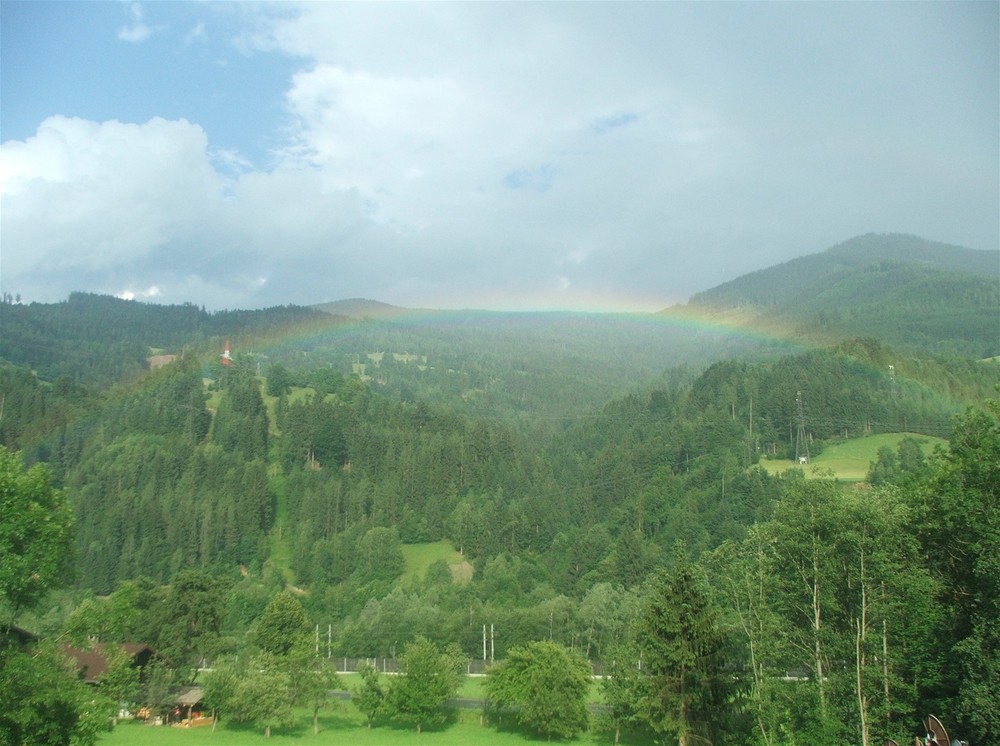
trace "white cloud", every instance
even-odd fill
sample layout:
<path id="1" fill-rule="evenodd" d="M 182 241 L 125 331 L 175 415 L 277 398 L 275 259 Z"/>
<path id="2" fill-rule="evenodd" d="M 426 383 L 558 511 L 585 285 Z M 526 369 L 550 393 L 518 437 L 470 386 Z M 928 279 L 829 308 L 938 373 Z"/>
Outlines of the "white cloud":
<path id="1" fill-rule="evenodd" d="M 231 148 L 219 148 L 196 122 L 156 119 L 140 124 L 51 117 L 29 138 L 0 146 L 0 192 L 3 200 L 4 290 L 54 301 L 73 289 L 139 293 L 155 287 L 162 302 L 200 301 L 211 307 L 246 307 L 364 295 L 406 305 L 587 306 L 589 299 L 663 306 L 732 276 L 872 230 L 904 230 L 961 243 L 962 236 L 924 229 L 949 213 L 972 225 L 996 191 L 996 162 L 977 140 L 962 137 L 961 116 L 931 121 L 934 98 L 913 81 L 926 80 L 906 57 L 883 59 L 870 38 L 864 45 L 871 66 L 896 65 L 893 105 L 877 116 L 906 124 L 907 139 L 871 119 L 872 105 L 851 116 L 853 81 L 838 64 L 814 65 L 799 31 L 819 27 L 790 17 L 830 14 L 828 6 L 726 6 L 664 3 L 400 4 L 312 3 L 236 4 L 243 27 L 237 35 L 247 53 L 281 54 L 299 64 L 284 93 L 285 129 L 259 135 L 274 145 L 269 170 L 262 170 Z M 176 41 L 213 43 L 203 24 L 186 19 Z M 136 41 L 151 32 L 137 3 L 124 34 Z M 232 57 L 227 72 L 235 82 L 262 59 Z M 884 36 L 846 22 L 832 31 L 851 41 L 867 33 L 879 42 Z M 939 205 L 942 182 L 964 212 Z M 978 127 L 996 122 L 995 105 L 988 117 L 965 116 Z M 226 124 L 222 118 L 203 123 L 213 133 Z M 880 13 L 903 14 L 902 6 L 880 6 Z M 841 46 L 831 37 L 824 53 Z"/>
<path id="2" fill-rule="evenodd" d="M 187 122 L 154 119 L 140 126 L 113 121 L 98 123 L 75 118 L 51 117 L 41 124 L 34 138 L 5 142 L 0 150 L 3 207 L 4 281 L 9 287 L 39 272 L 107 274 L 109 286 L 138 266 L 159 262 L 164 251 L 183 261 L 186 249 L 180 248 L 197 237 L 199 226 L 219 198 L 221 181 L 206 160 L 206 137 L 201 128 Z"/>
<path id="3" fill-rule="evenodd" d="M 145 289 L 137 290 L 127 289 L 115 294 L 119 298 L 126 300 L 134 300 L 149 301 L 157 299 L 161 294 L 160 289 L 156 286 L 151 286 Z"/>
<path id="4" fill-rule="evenodd" d="M 185 45 L 189 45 L 195 42 L 207 42 L 206 27 L 204 22 L 198 22 L 184 37 L 183 41 Z"/>
<path id="5" fill-rule="evenodd" d="M 459 141 L 470 119 L 460 108 L 466 97 L 446 78 L 410 78 L 398 76 L 378 76 L 365 72 L 354 72 L 322 63 L 309 71 L 297 74 L 287 95 L 288 106 L 298 122 L 294 146 L 284 155 L 328 168 L 333 181 L 343 187 L 356 187 L 368 195 L 389 192 L 415 172 L 424 172 L 450 165 L 449 146 L 465 149 Z"/>
<path id="6" fill-rule="evenodd" d="M 53 117 L 42 123 L 34 137 L 3 143 L 0 153 L 4 287 L 31 300 L 57 301 L 76 288 L 175 303 L 201 299 L 208 307 L 251 307 L 292 302 L 320 302 L 345 295 L 365 282 L 370 289 L 411 263 L 400 256 L 398 238 L 390 228 L 372 224 L 358 190 L 338 188 L 320 170 L 281 167 L 271 172 L 245 171 L 228 176 L 212 167 L 226 158 L 209 151 L 205 131 L 189 122 L 154 119 L 142 125 Z"/>
<path id="7" fill-rule="evenodd" d="M 203 216 L 204 205 L 219 192 L 219 180 L 205 160 L 206 138 L 201 128 L 184 121 L 151 120 L 142 126 L 112 121 L 99 124 L 75 118 L 53 117 L 43 121 L 35 136 L 23 142 L 7 142 L 0 151 L 0 170 L 3 174 L 4 241 L 10 246 L 30 245 L 33 250 L 8 252 L 4 270 L 20 271 L 27 265 L 41 264 L 58 270 L 79 267 L 107 270 L 121 263 L 145 259 L 174 240 L 179 230 L 191 232 L 192 222 Z"/>
<path id="8" fill-rule="evenodd" d="M 129 6 L 129 10 L 132 20 L 131 25 L 123 26 L 119 28 L 118 35 L 118 39 L 130 43 L 141 43 L 150 37 L 154 30 L 143 22 L 143 11 L 140 3 L 133 3 Z"/>
<path id="9" fill-rule="evenodd" d="M 449 6 L 401 6 L 373 28 L 367 16 L 379 8 L 309 3 L 286 12 L 256 44 L 309 55 L 314 60 L 294 75 L 284 99 L 291 122 L 272 172 L 258 171 L 235 151 L 212 149 L 203 130 L 184 121 L 153 120 L 142 125 L 51 118 L 32 139 L 3 146 L 5 244 L 36 247 L 5 267 L 4 285 L 14 288 L 33 271 L 99 273 L 108 291 L 156 286 L 167 303 L 211 295 L 210 305 L 319 301 L 364 294 L 423 305 L 462 303 L 502 292 L 542 304 L 553 292 L 561 302 L 589 286 L 566 271 L 582 272 L 584 258 L 611 267 L 605 253 L 622 251 L 623 220 L 642 220 L 660 207 L 634 195 L 658 190 L 665 181 L 684 183 L 697 171 L 688 149 L 658 144 L 662 129 L 701 127 L 710 117 L 675 113 L 685 109 L 643 85 L 591 86 L 612 73 L 587 60 L 588 34 L 548 14 L 531 14 L 526 24 L 508 38 L 511 21 L 496 9 L 455 10 Z M 427 49 L 418 31 L 433 30 L 435 43 Z M 643 241 L 631 241 L 625 251 L 645 250 Z M 606 283 L 624 282 L 608 272 Z"/>

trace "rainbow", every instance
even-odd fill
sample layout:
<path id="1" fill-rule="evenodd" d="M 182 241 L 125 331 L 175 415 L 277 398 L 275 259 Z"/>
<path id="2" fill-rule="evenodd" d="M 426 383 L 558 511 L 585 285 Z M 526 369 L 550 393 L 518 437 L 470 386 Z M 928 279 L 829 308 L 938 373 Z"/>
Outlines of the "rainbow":
<path id="1" fill-rule="evenodd" d="M 240 339 L 234 335 L 233 354 L 252 352 L 256 354 L 269 355 L 296 348 L 306 352 L 334 344 L 339 347 L 383 330 L 419 332 L 423 330 L 470 331 L 488 328 L 512 337 L 519 333 L 554 333 L 561 328 L 578 328 L 603 329 L 613 333 L 649 335 L 650 341 L 661 339 L 699 344 L 726 343 L 734 345 L 733 354 L 752 349 L 793 353 L 807 349 L 828 346 L 841 340 L 834 338 L 804 340 L 795 329 L 764 320 L 758 312 L 747 310 L 718 310 L 695 306 L 675 306 L 658 312 L 560 311 L 501 311 L 477 309 L 415 309 L 392 307 L 373 316 L 332 314 L 328 321 L 277 330 L 273 333 Z"/>

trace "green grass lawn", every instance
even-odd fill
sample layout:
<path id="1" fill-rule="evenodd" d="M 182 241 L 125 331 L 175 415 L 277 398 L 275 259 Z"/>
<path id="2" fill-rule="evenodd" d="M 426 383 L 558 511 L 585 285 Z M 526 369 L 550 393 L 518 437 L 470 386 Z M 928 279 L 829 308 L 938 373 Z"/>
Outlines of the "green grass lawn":
<path id="1" fill-rule="evenodd" d="M 936 437 L 907 433 L 894 433 L 873 435 L 849 440 L 827 446 L 808 466 L 802 467 L 790 460 L 778 459 L 762 459 L 761 464 L 770 474 L 779 474 L 793 468 L 803 468 L 807 478 L 828 478 L 831 470 L 835 478 L 845 481 L 863 481 L 866 477 L 871 464 L 877 457 L 878 450 L 884 446 L 896 451 L 899 441 L 906 437 L 912 437 L 920 442 L 925 454 L 930 454 L 936 445 L 947 446 L 947 441 Z"/>
<path id="2" fill-rule="evenodd" d="M 480 723 L 480 710 L 457 710 L 448 724 L 439 729 L 425 729 L 419 736 L 413 728 L 405 728 L 379 720 L 371 730 L 365 728 L 365 718 L 349 703 L 339 701 L 320 715 L 320 733 L 313 736 L 311 714 L 304 710 L 296 710 L 296 727 L 288 729 L 272 729 L 270 740 L 264 737 L 263 732 L 243 726 L 220 724 L 213 734 L 211 727 L 201 727 L 192 729 L 148 726 L 137 722 L 123 721 L 111 733 L 103 735 L 98 742 L 102 746 L 162 746 L 208 744 L 215 746 L 244 746 L 290 743 L 324 745 L 397 746 L 518 746 L 545 741 L 522 731 L 501 730 Z M 613 743 L 613 734 L 595 727 L 593 732 L 584 734 L 570 742 L 581 746 L 593 746 Z M 650 744 L 649 740 L 629 740 L 623 736 L 622 744 Z"/>

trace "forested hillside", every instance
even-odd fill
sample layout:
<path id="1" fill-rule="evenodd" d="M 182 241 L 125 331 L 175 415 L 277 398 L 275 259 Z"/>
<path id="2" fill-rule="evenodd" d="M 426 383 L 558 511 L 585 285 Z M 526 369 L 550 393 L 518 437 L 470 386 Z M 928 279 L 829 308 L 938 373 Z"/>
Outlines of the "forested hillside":
<path id="1" fill-rule="evenodd" d="M 338 657 L 393 656 L 406 643 L 452 646 L 467 658 L 482 658 L 486 627 L 496 630 L 492 653 L 517 659 L 543 639 L 600 665 L 642 660 L 669 679 L 675 669 L 661 639 L 675 629 L 715 651 L 692 681 L 716 681 L 727 694 L 709 708 L 663 695 L 675 712 L 628 710 L 661 675 L 621 676 L 619 726 L 634 733 L 677 734 L 679 727 L 718 743 L 777 744 L 789 733 L 803 744 L 904 742 L 925 712 L 942 712 L 974 743 L 988 743 L 998 732 L 996 557 L 1000 442 L 996 361 L 898 349 L 874 333 L 813 349 L 750 342 L 747 356 L 708 356 L 655 366 L 669 351 L 643 352 L 648 329 L 610 316 L 588 332 L 595 316 L 450 314 L 445 325 L 394 317 L 363 321 L 299 308 L 216 314 L 80 295 L 61 306 L 3 306 L 0 417 L 4 500 L 20 482 L 7 449 L 20 451 L 27 466 L 40 465 L 72 510 L 73 573 L 64 588 L 32 606 L 0 587 L 0 620 L 79 642 L 142 641 L 168 656 L 178 684 L 192 679 L 199 661 L 232 662 L 266 652 L 298 676 L 277 617 L 302 630 L 327 629 L 329 652 Z M 868 482 L 848 485 L 812 470 L 810 461 L 830 443 L 898 432 L 899 448 L 875 453 Z M 456 549 L 458 562 L 437 561 L 419 578 L 402 581 L 405 552 L 439 540 Z M 801 469 L 773 477 L 761 462 L 804 455 Z M 19 541 L 16 515 L 6 504 L 0 541 Z M 931 435 L 951 441 L 950 449 L 926 456 L 919 440 Z M 698 609 L 698 620 L 664 621 L 675 608 Z M 175 355 L 159 368 L 143 364 L 154 351 Z M 957 320 L 982 301 L 975 294 L 955 308 Z M 232 360 L 219 357 L 224 340 L 234 340 Z M 695 348 L 699 333 L 678 339 Z"/>
<path id="2" fill-rule="evenodd" d="M 314 324 L 335 324 L 336 320 L 314 310 L 292 306 L 255 311 L 225 311 L 209 313 L 192 305 L 164 306 L 146 304 L 86 293 L 73 293 L 66 302 L 51 304 L 33 303 L 29 305 L 6 303 L 0 306 L 0 359 L 34 369 L 41 379 L 52 382 L 62 378 L 100 388 L 133 382 L 148 368 L 147 358 L 159 352 L 178 354 L 186 350 L 205 352 L 210 348 L 221 350 L 222 341 L 228 338 L 266 338 L 266 334 Z"/>
<path id="3" fill-rule="evenodd" d="M 683 314 L 709 313 L 718 318 L 768 330 L 808 343 L 829 343 L 860 336 L 873 336 L 898 350 L 916 354 L 933 352 L 983 358 L 997 355 L 1000 350 L 997 310 L 1000 306 L 1000 251 L 978 251 L 896 234 L 871 234 L 848 240 L 821 253 L 806 256 L 744 276 L 693 296 L 688 307 L 676 311 Z"/>

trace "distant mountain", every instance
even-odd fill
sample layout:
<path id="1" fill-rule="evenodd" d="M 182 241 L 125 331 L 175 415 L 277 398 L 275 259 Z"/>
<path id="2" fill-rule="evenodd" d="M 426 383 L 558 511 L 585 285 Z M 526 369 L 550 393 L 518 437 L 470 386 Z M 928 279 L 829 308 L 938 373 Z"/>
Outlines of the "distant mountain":
<path id="1" fill-rule="evenodd" d="M 806 343 L 831 343 L 857 336 L 876 337 L 902 351 L 919 351 L 989 357 L 1000 354 L 1000 251 L 979 251 L 899 234 L 868 234 L 844 242 L 818 254 L 802 257 L 743 276 L 693 296 L 689 305 L 666 310 L 665 315 L 711 317 L 721 324 L 749 327 Z"/>
<path id="2" fill-rule="evenodd" d="M 342 320 L 309 308 L 289 306 L 258 310 L 223 311 L 210 313 L 191 304 L 177 305 L 148 304 L 104 295 L 76 292 L 60 303 L 0 304 L 0 361 L 31 367 L 43 380 L 54 381 L 64 376 L 73 381 L 103 388 L 128 381 L 145 374 L 150 356 L 161 354 L 177 354 L 186 350 L 215 351 L 228 339 L 258 339 L 290 329 L 343 324 Z"/>
<path id="3" fill-rule="evenodd" d="M 409 309 L 369 299 L 354 298 L 330 302 L 313 306 L 314 309 L 333 315 L 342 316 L 354 319 L 391 319 L 414 312 Z"/>
<path id="4" fill-rule="evenodd" d="M 611 314 L 414 310 L 358 297 L 315 306 L 209 313 L 192 305 L 162 306 L 82 293 L 56 304 L 0 305 L 0 361 L 31 368 L 42 381 L 63 379 L 104 388 L 145 376 L 151 356 L 192 352 L 213 360 L 228 340 L 235 356 L 256 353 L 259 366 L 280 363 L 293 371 L 323 366 L 346 375 L 356 373 L 388 396 L 459 407 L 470 414 L 556 421 L 568 414 L 584 411 L 681 365 L 693 370 L 722 359 L 774 357 L 806 347 L 829 347 L 854 338 L 873 338 L 906 355 L 948 354 L 970 359 L 1000 356 L 1000 252 L 976 251 L 899 235 L 853 238 L 826 251 L 755 272 L 696 295 L 689 304 L 655 314 Z"/>
<path id="5" fill-rule="evenodd" d="M 690 305 L 716 308 L 752 306 L 761 308 L 774 307 L 795 303 L 835 283 L 842 283 L 856 277 L 859 270 L 866 270 L 877 265 L 884 270 L 894 264 L 944 272 L 975 275 L 994 280 L 1000 279 L 1000 251 L 982 251 L 930 241 L 914 236 L 899 234 L 866 234 L 836 245 L 823 252 L 797 258 L 781 264 L 747 274 L 691 297 Z"/>

